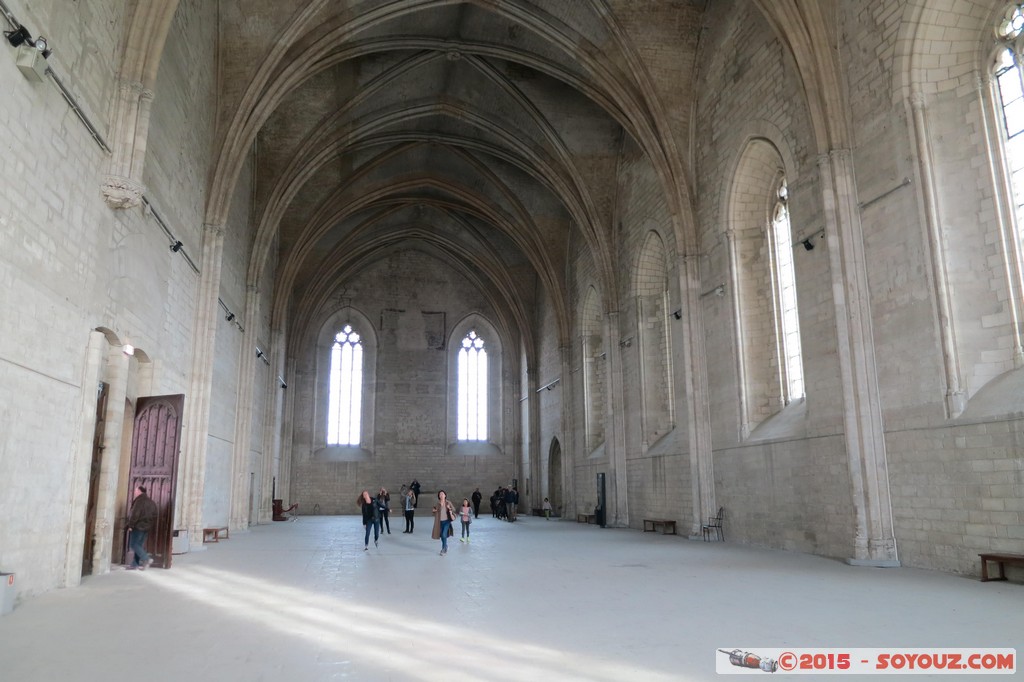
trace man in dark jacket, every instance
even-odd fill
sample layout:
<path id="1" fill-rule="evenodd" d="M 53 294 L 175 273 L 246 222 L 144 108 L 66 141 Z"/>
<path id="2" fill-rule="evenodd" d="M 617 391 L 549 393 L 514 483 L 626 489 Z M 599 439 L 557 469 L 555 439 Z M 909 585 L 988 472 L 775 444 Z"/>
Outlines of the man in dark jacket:
<path id="1" fill-rule="evenodd" d="M 129 540 L 129 546 L 134 556 L 132 564 L 127 568 L 130 569 L 146 570 L 154 561 L 146 551 L 144 546 L 148 532 L 155 527 L 158 515 L 157 505 L 147 494 L 146 488 L 141 485 L 136 488 L 136 496 L 132 504 L 128 525 L 130 533 Z"/>
<path id="2" fill-rule="evenodd" d="M 474 513 L 474 518 L 479 518 L 479 510 L 482 499 L 482 494 L 477 486 L 471 497 Z"/>

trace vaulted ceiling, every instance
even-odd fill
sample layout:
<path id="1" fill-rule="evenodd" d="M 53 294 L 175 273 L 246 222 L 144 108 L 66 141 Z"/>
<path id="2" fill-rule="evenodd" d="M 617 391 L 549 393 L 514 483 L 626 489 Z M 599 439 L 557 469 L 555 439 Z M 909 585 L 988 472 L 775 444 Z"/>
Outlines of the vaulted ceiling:
<path id="1" fill-rule="evenodd" d="M 301 328 L 315 317 L 341 281 L 395 249 L 412 246 L 430 252 L 479 285 L 511 326 L 527 326 L 529 304 L 540 284 L 563 320 L 567 248 L 584 243 L 609 286 L 615 265 L 612 236 L 617 167 L 624 136 L 630 136 L 668 183 L 680 181 L 678 141 L 686 139 L 689 82 L 700 9 L 690 1 L 647 3 L 594 0 L 475 2 L 420 0 L 281 3 L 276 0 L 224 0 L 220 6 L 220 100 L 223 144 L 214 178 L 212 214 L 226 214 L 231 190 L 255 142 L 257 243 L 249 273 L 250 284 L 258 284 L 267 263 L 276 255 L 275 316 L 288 315 L 290 328 Z M 687 80 L 673 79 L 671 95 L 659 97 L 650 72 L 669 66 Z"/>

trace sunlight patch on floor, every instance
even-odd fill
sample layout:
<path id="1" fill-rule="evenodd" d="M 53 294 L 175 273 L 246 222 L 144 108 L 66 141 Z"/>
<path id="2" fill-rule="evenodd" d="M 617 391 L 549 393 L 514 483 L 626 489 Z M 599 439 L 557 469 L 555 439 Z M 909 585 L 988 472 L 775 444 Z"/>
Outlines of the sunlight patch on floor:
<path id="1" fill-rule="evenodd" d="M 374 604 L 349 601 L 209 567 L 199 566 L 183 571 L 160 573 L 159 583 L 191 599 L 222 609 L 237 617 L 290 636 L 304 638 L 334 653 L 324 664 L 346 660 L 362 661 L 360 667 L 393 670 L 410 679 L 437 679 L 438 674 L 491 681 L 537 679 L 556 673 L 563 682 L 620 682 L 625 679 L 643 679 L 650 682 L 664 682 L 686 680 L 677 673 L 670 676 L 632 663 L 616 663 L 577 653 L 568 653 L 513 638 L 497 639 L 463 627 L 403 615 L 399 618 L 390 617 Z"/>

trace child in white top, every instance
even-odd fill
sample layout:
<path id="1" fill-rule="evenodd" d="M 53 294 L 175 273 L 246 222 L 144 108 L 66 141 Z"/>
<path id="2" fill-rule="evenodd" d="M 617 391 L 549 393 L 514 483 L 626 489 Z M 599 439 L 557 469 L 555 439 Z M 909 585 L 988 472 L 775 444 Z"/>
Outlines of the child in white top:
<path id="1" fill-rule="evenodd" d="M 461 508 L 459 510 L 459 516 L 461 521 L 462 535 L 459 541 L 467 543 L 470 541 L 470 525 L 472 518 L 472 508 L 468 499 L 464 498 Z"/>
<path id="2" fill-rule="evenodd" d="M 543 509 L 546 521 L 550 519 L 551 512 L 552 510 L 552 506 L 548 498 L 544 498 L 543 505 Z"/>

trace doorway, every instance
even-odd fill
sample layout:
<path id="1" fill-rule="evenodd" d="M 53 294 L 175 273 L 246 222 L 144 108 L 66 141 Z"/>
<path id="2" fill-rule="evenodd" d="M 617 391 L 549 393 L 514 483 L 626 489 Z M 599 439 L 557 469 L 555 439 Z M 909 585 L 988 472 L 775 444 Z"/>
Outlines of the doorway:
<path id="1" fill-rule="evenodd" d="M 140 485 L 146 487 L 148 493 L 157 505 L 158 517 L 156 526 L 147 536 L 146 545 L 156 567 L 171 568 L 176 478 L 180 446 L 181 422 L 184 394 L 166 396 L 147 397 L 139 399 L 133 427 L 127 507 L 130 508 L 135 489 Z M 124 555 L 124 561 L 128 562 L 128 551 Z M 122 540 L 127 543 L 127 533 Z"/>
<path id="2" fill-rule="evenodd" d="M 83 549 L 82 576 L 91 575 L 93 571 L 93 564 L 96 543 L 95 534 L 100 476 L 102 469 L 102 459 L 109 384 L 100 381 L 97 388 L 97 403 L 89 481 Z"/>
<path id="3" fill-rule="evenodd" d="M 560 444 L 557 438 L 553 438 L 549 449 L 548 464 L 548 482 L 549 492 L 548 496 L 553 509 L 561 516 L 563 511 L 562 464 L 562 456 Z"/>

